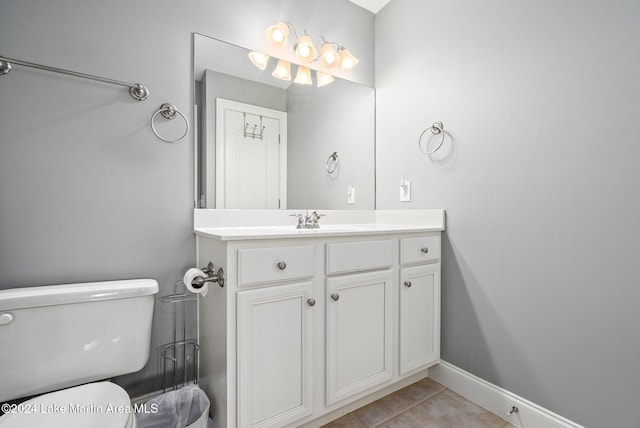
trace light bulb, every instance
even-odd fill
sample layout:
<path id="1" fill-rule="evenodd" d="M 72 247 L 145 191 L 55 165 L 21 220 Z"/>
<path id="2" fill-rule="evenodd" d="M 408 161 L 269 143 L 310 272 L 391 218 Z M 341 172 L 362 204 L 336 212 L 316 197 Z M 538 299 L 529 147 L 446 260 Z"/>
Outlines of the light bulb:
<path id="1" fill-rule="evenodd" d="M 283 33 L 280 29 L 275 29 L 272 34 L 272 38 L 275 42 L 279 43 L 283 41 L 285 37 Z"/>
<path id="2" fill-rule="evenodd" d="M 307 63 L 312 62 L 317 57 L 317 52 L 312 40 L 310 36 L 306 35 L 302 35 L 298 41 L 295 53 L 297 59 L 302 62 Z"/>
<path id="3" fill-rule="evenodd" d="M 350 70 L 358 64 L 359 60 L 351 54 L 349 50 L 345 48 L 340 51 L 341 65 L 342 70 L 346 72 Z"/>
<path id="4" fill-rule="evenodd" d="M 289 28 L 287 24 L 283 22 L 278 22 L 278 23 L 267 28 L 266 33 L 266 38 L 270 45 L 278 49 L 281 49 L 285 47 L 287 43 L 287 38 L 289 34 Z"/>
<path id="5" fill-rule="evenodd" d="M 270 58 L 270 57 L 262 53 L 254 51 L 252 51 L 248 55 L 250 59 L 255 66 L 261 70 L 265 70 L 267 65 Z"/>
<path id="6" fill-rule="evenodd" d="M 312 83 L 311 73 L 309 67 L 300 66 L 299 65 L 297 74 L 295 79 L 294 82 L 300 84 L 307 85 L 311 85 Z"/>
<path id="7" fill-rule="evenodd" d="M 283 80 L 287 81 L 291 80 L 291 75 L 290 71 L 291 65 L 289 62 L 283 60 L 279 60 L 275 69 L 272 75 L 277 78 Z"/>
<path id="8" fill-rule="evenodd" d="M 329 53 L 325 56 L 324 60 L 328 65 L 332 65 L 335 64 L 337 57 L 335 53 Z"/>
<path id="9" fill-rule="evenodd" d="M 330 68 L 334 66 L 340 62 L 340 55 L 336 51 L 332 45 L 326 42 L 321 48 L 320 53 L 321 58 L 321 62 L 324 67 Z"/>
<path id="10" fill-rule="evenodd" d="M 333 82 L 334 81 L 334 77 L 332 75 L 318 71 L 316 72 L 317 80 L 317 87 L 320 87 L 325 86 Z"/>
<path id="11" fill-rule="evenodd" d="M 299 52 L 300 56 L 306 58 L 308 57 L 310 53 L 310 49 L 309 47 L 305 45 L 300 47 Z"/>

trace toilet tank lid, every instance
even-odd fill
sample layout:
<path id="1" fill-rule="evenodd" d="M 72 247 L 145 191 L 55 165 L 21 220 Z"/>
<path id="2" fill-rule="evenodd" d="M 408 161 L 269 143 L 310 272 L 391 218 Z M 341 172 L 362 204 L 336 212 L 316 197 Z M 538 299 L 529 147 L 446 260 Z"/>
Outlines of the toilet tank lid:
<path id="1" fill-rule="evenodd" d="M 35 307 L 50 306 L 75 303 L 119 299 L 136 297 L 156 294 L 158 290 L 158 284 L 156 280 L 150 279 L 134 279 L 132 280 L 123 280 L 42 286 L 19 288 L 0 290 L 0 311 L 14 310 Z"/>

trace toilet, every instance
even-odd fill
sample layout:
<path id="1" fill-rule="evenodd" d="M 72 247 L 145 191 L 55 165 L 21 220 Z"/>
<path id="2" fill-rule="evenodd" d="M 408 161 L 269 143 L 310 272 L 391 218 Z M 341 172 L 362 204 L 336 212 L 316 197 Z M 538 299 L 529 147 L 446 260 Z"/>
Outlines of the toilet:
<path id="1" fill-rule="evenodd" d="M 128 280 L 32 287 L 0 290 L 0 403 L 4 403 L 0 420 L 0 428 L 33 428 L 38 427 L 63 428 L 135 428 L 134 409 L 125 390 L 116 384 L 102 380 L 141 370 L 149 358 L 151 327 L 155 295 L 158 291 L 158 282 L 150 279 Z M 15 399 L 36 396 L 23 402 Z"/>

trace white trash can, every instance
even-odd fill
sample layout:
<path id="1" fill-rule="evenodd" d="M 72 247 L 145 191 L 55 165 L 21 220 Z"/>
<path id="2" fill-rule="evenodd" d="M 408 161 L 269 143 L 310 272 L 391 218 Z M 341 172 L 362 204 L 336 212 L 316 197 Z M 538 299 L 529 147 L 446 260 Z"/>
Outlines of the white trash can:
<path id="1" fill-rule="evenodd" d="M 188 385 L 177 390 L 164 393 L 147 401 L 144 406 L 144 410 L 136 413 L 136 422 L 137 428 L 213 428 L 213 422 L 209 422 L 209 417 L 210 401 L 204 392 L 196 385 Z"/>

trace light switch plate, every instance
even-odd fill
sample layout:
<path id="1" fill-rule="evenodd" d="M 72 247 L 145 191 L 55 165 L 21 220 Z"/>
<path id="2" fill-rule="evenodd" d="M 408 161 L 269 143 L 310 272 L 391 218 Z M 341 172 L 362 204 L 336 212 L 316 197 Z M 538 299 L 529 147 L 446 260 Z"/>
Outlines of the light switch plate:
<path id="1" fill-rule="evenodd" d="M 400 201 L 403 202 L 410 202 L 411 200 L 411 183 L 409 179 L 407 178 L 401 177 L 400 184 Z"/>

